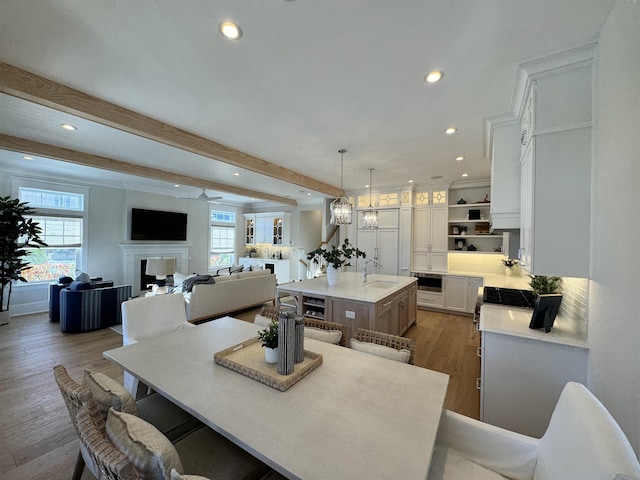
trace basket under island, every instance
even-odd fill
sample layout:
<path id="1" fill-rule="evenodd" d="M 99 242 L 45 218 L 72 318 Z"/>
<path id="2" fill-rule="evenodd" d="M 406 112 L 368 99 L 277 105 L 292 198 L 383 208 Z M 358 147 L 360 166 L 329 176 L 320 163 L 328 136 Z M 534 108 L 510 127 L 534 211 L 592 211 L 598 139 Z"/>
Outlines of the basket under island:
<path id="1" fill-rule="evenodd" d="M 298 282 L 294 282 L 277 286 L 278 296 L 282 298 L 283 304 L 294 306 L 298 314 L 306 317 L 338 323 L 347 327 L 347 338 L 351 338 L 356 329 L 364 328 L 395 335 L 402 335 L 416 321 L 417 307 L 417 279 L 413 277 L 398 276 L 379 274 L 370 274 L 365 284 L 362 273 L 352 272 L 340 272 L 337 286 L 329 286 L 325 276 Z M 286 296 L 291 297 L 291 301 L 287 300 Z"/>

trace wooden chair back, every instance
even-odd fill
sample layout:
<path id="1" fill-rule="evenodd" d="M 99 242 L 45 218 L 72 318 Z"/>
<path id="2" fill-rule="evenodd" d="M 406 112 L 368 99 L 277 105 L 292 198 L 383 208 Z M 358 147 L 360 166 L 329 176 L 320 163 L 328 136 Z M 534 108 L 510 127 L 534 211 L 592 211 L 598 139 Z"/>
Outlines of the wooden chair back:
<path id="1" fill-rule="evenodd" d="M 397 350 L 406 349 L 410 351 L 411 353 L 408 363 L 414 365 L 415 363 L 415 356 L 416 344 L 414 340 L 407 338 L 384 333 L 366 329 L 358 328 L 352 338 L 361 342 L 368 342 L 393 348 Z"/>

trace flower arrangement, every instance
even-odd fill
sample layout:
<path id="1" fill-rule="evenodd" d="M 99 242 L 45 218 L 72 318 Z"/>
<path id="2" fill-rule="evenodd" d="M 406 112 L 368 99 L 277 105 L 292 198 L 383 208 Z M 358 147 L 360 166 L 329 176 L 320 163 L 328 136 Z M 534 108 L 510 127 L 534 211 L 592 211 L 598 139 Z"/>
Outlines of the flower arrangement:
<path id="1" fill-rule="evenodd" d="M 345 239 L 343 244 L 339 249 L 332 245 L 331 249 L 327 249 L 319 248 L 312 251 L 307 254 L 307 260 L 313 260 L 314 263 L 319 263 L 319 258 L 321 257 L 325 259 L 327 263 L 333 265 L 333 267 L 337 269 L 343 266 L 350 266 L 351 264 L 349 260 L 355 256 L 357 258 L 359 257 L 366 258 L 366 253 L 351 245 L 348 239 Z"/>
<path id="2" fill-rule="evenodd" d="M 262 347 L 274 349 L 278 347 L 278 322 L 274 320 L 268 327 L 263 330 L 258 332 L 258 337 L 262 344 Z"/>
<path id="3" fill-rule="evenodd" d="M 518 265 L 518 261 L 516 259 L 506 258 L 502 258 L 501 261 L 504 267 L 507 268 L 511 269 L 516 266 Z"/>

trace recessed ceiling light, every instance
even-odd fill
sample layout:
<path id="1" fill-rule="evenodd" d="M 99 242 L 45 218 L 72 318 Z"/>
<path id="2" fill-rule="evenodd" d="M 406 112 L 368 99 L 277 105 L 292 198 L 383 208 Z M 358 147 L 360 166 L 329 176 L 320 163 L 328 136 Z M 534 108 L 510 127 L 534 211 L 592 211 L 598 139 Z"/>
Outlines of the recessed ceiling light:
<path id="1" fill-rule="evenodd" d="M 462 172 L 461 177 L 467 177 L 470 175 L 467 173 L 463 173 Z"/>
<path id="2" fill-rule="evenodd" d="M 414 181 L 415 180 L 412 179 L 408 180 L 408 183 L 414 183 Z"/>
<path id="3" fill-rule="evenodd" d="M 233 175 L 235 176 L 239 176 L 242 175 L 238 172 L 234 172 Z"/>
<path id="4" fill-rule="evenodd" d="M 29 156 L 23 156 L 23 159 L 26 160 L 33 160 L 33 157 Z"/>
<path id="5" fill-rule="evenodd" d="M 77 127 L 74 126 L 70 124 L 68 124 L 64 123 L 66 124 L 61 124 L 62 128 L 66 129 L 67 130 L 74 131 L 72 130 L 77 130 Z"/>
<path id="6" fill-rule="evenodd" d="M 307 196 L 311 196 L 313 194 L 309 192 L 308 194 L 307 192 Z"/>
<path id="7" fill-rule="evenodd" d="M 434 180 L 438 180 L 443 178 L 443 176 L 441 175 L 438 175 L 430 177 L 430 179 Z"/>
<path id="8" fill-rule="evenodd" d="M 465 157 L 461 155 L 459 156 L 458 156 L 454 159 L 457 161 L 461 161 L 465 159 Z"/>
<path id="9" fill-rule="evenodd" d="M 428 73 L 425 77 L 425 82 L 430 83 L 435 83 L 442 79 L 444 75 L 445 74 L 441 71 L 436 70 Z"/>
<path id="10" fill-rule="evenodd" d="M 174 184 L 175 189 L 176 188 L 179 188 L 181 186 L 178 184 Z"/>
<path id="11" fill-rule="evenodd" d="M 453 127 L 449 127 L 443 132 L 448 135 L 449 135 L 453 134 L 457 132 L 457 128 Z"/>
<path id="12" fill-rule="evenodd" d="M 225 21 L 220 24 L 219 27 L 220 32 L 227 38 L 234 40 L 240 39 L 243 33 L 241 28 L 233 22 L 229 21 Z"/>

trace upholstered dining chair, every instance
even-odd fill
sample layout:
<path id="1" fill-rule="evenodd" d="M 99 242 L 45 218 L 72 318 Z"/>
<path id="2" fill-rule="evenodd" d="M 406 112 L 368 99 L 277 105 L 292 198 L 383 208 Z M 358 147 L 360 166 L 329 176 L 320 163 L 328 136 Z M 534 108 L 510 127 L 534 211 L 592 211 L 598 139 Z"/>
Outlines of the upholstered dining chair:
<path id="1" fill-rule="evenodd" d="M 447 410 L 443 410 L 428 480 L 480 480 L 491 479 L 538 480 L 574 479 L 587 480 L 627 480 L 640 479 L 640 466 L 628 439 L 614 419 L 596 397 L 582 384 L 570 382 L 565 385 L 554 410 L 547 430 L 540 440 L 475 420 Z M 524 407 L 522 415 L 527 415 Z"/>
<path id="2" fill-rule="evenodd" d="M 336 344 L 346 347 L 347 343 L 347 327 L 337 323 L 304 317 L 305 329 L 305 338 L 311 338 L 329 343 Z M 254 318 L 254 323 L 261 326 L 268 326 L 273 320 L 277 321 L 280 310 L 277 308 L 267 307 L 263 307 L 260 313 Z"/>
<path id="3" fill-rule="evenodd" d="M 55 379 L 66 405 L 74 427 L 78 433 L 77 426 L 75 421 L 76 415 L 82 405 L 86 405 L 92 413 L 96 414 L 96 421 L 100 426 L 106 419 L 109 408 L 114 407 L 116 410 L 134 414 L 151 423 L 172 441 L 202 426 L 201 422 L 159 394 L 155 393 L 142 398 L 136 402 L 128 391 L 118 382 L 99 372 L 85 371 L 82 385 L 70 377 L 65 367 L 61 365 L 56 365 L 53 370 Z M 86 464 L 91 472 L 96 475 L 92 460 L 83 451 L 82 444 L 77 459 L 73 479 L 79 479 Z"/>
<path id="4" fill-rule="evenodd" d="M 349 345 L 353 350 L 362 351 L 368 353 L 411 364 L 415 364 L 415 353 L 416 345 L 414 340 L 407 338 L 384 333 L 366 329 L 360 328 L 354 333 Z"/>
<path id="5" fill-rule="evenodd" d="M 187 321 L 185 304 L 183 294 L 166 294 L 153 296 L 135 298 L 122 303 L 122 319 L 123 345 L 129 345 L 145 339 L 182 329 L 196 326 Z M 148 393 L 147 387 L 139 382 L 137 378 L 125 371 L 124 378 L 124 385 L 132 394 L 137 399 Z"/>
<path id="6" fill-rule="evenodd" d="M 91 457 L 100 474 L 99 479 L 120 480 L 165 480 L 187 472 L 214 479 L 278 480 L 283 478 L 266 465 L 216 432 L 204 426 L 172 443 L 152 425 L 136 416 L 110 409 L 104 427 L 97 422 L 87 406 L 83 406 L 77 413 L 77 422 L 81 442 Z"/>

